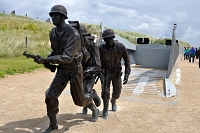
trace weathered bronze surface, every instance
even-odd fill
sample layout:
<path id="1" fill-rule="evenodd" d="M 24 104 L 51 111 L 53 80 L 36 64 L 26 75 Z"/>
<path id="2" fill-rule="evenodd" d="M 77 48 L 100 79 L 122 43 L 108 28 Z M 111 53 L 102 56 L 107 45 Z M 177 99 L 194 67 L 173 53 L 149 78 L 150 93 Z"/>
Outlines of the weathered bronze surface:
<path id="1" fill-rule="evenodd" d="M 102 36 L 105 42 L 99 46 L 100 55 L 101 63 L 102 66 L 101 67 L 102 72 L 101 76 L 102 96 L 101 94 L 103 101 L 104 105 L 103 109 L 103 113 L 102 118 L 106 119 L 108 115 L 108 110 L 110 95 L 110 85 L 112 82 L 113 89 L 111 101 L 112 105 L 112 110 L 115 111 L 117 110 L 116 99 L 118 99 L 120 96 L 122 87 L 122 83 L 121 79 L 122 73 L 121 59 L 123 58 L 125 67 L 125 72 L 123 82 L 123 84 L 126 84 L 128 82 L 128 78 L 130 74 L 131 69 L 130 68 L 130 63 L 129 58 L 126 47 L 123 44 L 116 41 L 114 41 L 114 39 L 115 35 L 113 30 L 111 29 L 107 29 L 103 31 Z"/>

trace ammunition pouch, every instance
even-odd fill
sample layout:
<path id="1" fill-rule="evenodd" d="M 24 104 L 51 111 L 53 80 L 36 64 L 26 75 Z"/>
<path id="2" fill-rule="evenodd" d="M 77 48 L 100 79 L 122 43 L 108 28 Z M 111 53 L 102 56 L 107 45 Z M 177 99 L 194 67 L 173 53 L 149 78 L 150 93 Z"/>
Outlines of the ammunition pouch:
<path id="1" fill-rule="evenodd" d="M 121 73 L 122 68 L 120 65 L 119 67 L 112 69 L 102 68 L 101 71 L 102 73 L 109 74 L 116 74 L 116 77 L 121 77 L 122 75 L 122 71 Z"/>

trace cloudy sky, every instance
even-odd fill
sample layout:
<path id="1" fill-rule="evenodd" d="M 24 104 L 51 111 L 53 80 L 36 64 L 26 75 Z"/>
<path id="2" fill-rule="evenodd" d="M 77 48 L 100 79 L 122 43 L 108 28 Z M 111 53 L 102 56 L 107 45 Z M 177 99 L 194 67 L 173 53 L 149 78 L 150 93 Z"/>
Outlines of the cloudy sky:
<path id="1" fill-rule="evenodd" d="M 104 26 L 116 29 L 132 31 L 150 35 L 159 38 L 171 38 L 172 34 L 173 24 L 175 23 L 177 24 L 176 35 L 176 39 L 188 42 L 195 47 L 200 47 L 200 0 L 117 0 L 119 1 L 113 0 L 62 0 L 17 0 L 0 0 L 0 10 L 1 12 L 5 11 L 9 15 L 14 9 L 16 14 L 23 15 L 28 14 L 29 17 L 34 18 L 38 18 L 46 21 L 49 17 L 48 13 L 53 5 L 59 4 L 64 5 L 68 12 L 68 20 L 76 20 L 87 23 L 92 24 L 99 24 L 102 22 Z"/>

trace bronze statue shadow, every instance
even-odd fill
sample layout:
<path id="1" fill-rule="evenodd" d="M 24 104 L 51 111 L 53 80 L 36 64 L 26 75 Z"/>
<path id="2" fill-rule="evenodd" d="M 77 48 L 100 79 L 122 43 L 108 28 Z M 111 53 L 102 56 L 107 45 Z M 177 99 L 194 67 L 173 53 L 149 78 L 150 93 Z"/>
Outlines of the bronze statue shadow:
<path id="1" fill-rule="evenodd" d="M 0 127 L 0 133 L 40 133 L 45 130 L 48 126 L 49 124 L 49 120 L 47 116 L 43 116 L 45 117 L 39 118 L 29 119 L 17 121 L 10 122 L 5 124 L 1 126 Z M 70 127 L 84 123 L 86 121 L 90 121 L 91 117 L 91 115 L 90 114 L 86 115 L 84 114 L 79 113 L 75 114 L 59 114 L 57 115 L 58 127 L 59 129 L 56 131 L 54 132 L 65 132 L 70 129 Z"/>

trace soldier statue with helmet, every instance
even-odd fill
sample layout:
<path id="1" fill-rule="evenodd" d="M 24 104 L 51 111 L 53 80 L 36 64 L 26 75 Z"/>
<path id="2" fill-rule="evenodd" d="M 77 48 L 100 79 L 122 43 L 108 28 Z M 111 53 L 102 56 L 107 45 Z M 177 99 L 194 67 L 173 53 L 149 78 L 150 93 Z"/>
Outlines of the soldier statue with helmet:
<path id="1" fill-rule="evenodd" d="M 86 107 L 91 108 L 94 114 L 98 114 L 98 110 L 95 106 L 94 108 L 91 98 L 94 97 L 90 94 L 84 94 L 83 87 L 83 75 L 82 60 L 83 56 L 80 35 L 77 29 L 72 27 L 65 23 L 65 19 L 67 19 L 67 12 L 66 8 L 62 5 L 54 5 L 49 13 L 50 16 L 55 27 L 51 30 L 49 35 L 51 44 L 52 51 L 46 59 L 41 57 L 35 61 L 40 64 L 44 64 L 48 63 L 53 64 L 58 64 L 56 74 L 50 86 L 47 90 L 45 94 L 45 101 L 47 109 L 47 115 L 50 121 L 49 127 L 42 133 L 49 133 L 53 130 L 58 129 L 58 126 L 56 116 L 59 111 L 58 107 L 59 103 L 58 98 L 67 85 L 70 80 L 70 92 L 75 105 L 83 107 L 88 106 Z"/>
<path id="2" fill-rule="evenodd" d="M 84 27 L 86 26 L 81 25 L 80 28 L 81 35 L 82 35 L 84 40 L 85 46 L 90 54 L 90 57 L 86 62 L 82 63 L 84 72 L 84 76 L 83 83 L 84 93 L 92 93 L 93 95 L 93 100 L 96 106 L 99 107 L 101 103 L 101 100 L 99 96 L 98 96 L 96 91 L 93 87 L 95 83 L 95 79 L 97 78 L 99 71 L 101 67 L 100 57 L 99 53 L 99 49 L 97 45 L 94 42 L 94 37 L 89 34 L 88 33 L 86 28 Z M 83 107 L 82 113 L 85 114 L 87 114 L 87 107 Z M 97 113 L 94 120 L 96 121 L 98 117 L 98 115 Z"/>
<path id="3" fill-rule="evenodd" d="M 126 47 L 123 44 L 116 41 L 114 41 L 115 35 L 113 30 L 111 29 L 107 29 L 103 31 L 102 36 L 103 39 L 105 43 L 103 43 L 99 46 L 101 65 L 101 71 L 102 73 L 100 78 L 101 80 L 101 87 L 102 89 L 101 96 L 103 100 L 103 111 L 102 118 L 105 119 L 106 119 L 108 115 L 108 111 L 110 95 L 110 85 L 112 81 L 113 90 L 112 93 L 111 101 L 112 107 L 112 111 L 116 111 L 117 109 L 116 98 L 117 100 L 120 96 L 122 87 L 122 79 L 121 81 L 122 72 L 121 59 L 123 58 L 124 61 L 125 71 L 123 82 L 123 84 L 126 84 L 128 82 L 128 78 L 130 74 L 130 70 L 131 71 L 129 58 Z"/>

